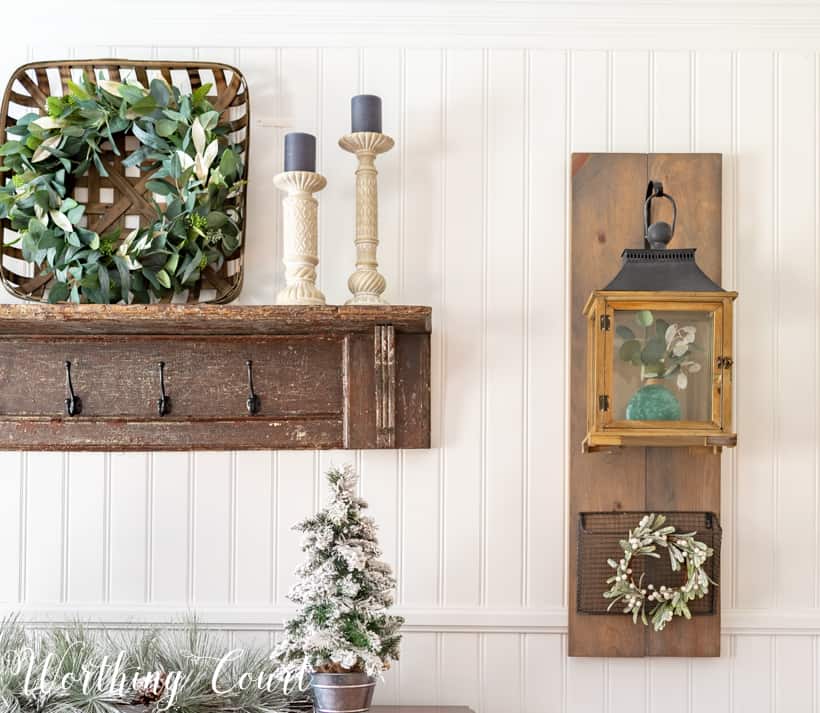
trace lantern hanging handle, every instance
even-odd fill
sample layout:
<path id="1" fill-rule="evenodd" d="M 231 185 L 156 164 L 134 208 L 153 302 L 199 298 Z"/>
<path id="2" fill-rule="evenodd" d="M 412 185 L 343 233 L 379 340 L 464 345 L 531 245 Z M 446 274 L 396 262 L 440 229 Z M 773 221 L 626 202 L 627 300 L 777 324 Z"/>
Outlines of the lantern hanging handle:
<path id="1" fill-rule="evenodd" d="M 677 214 L 677 207 L 673 198 L 664 192 L 662 183 L 658 181 L 650 181 L 647 186 L 646 197 L 643 208 L 644 220 L 645 240 L 652 249 L 664 249 L 671 240 L 675 230 Z M 650 225 L 651 201 L 655 198 L 665 198 L 671 202 L 673 211 L 672 226 L 662 220 Z"/>

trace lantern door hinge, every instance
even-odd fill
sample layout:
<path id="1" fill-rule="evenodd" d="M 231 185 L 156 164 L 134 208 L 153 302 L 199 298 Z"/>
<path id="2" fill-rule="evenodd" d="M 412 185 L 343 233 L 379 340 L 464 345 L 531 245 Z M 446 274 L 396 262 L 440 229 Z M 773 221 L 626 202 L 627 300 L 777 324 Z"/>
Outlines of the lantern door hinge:
<path id="1" fill-rule="evenodd" d="M 609 396 L 604 394 L 598 396 L 599 410 L 603 412 L 609 410 Z"/>
<path id="2" fill-rule="evenodd" d="M 717 358 L 717 367 L 723 369 L 730 369 L 733 365 L 733 359 L 729 357 L 721 356 Z"/>
<path id="3" fill-rule="evenodd" d="M 600 328 L 602 331 L 606 331 L 610 330 L 611 326 L 611 317 L 607 314 L 603 314 L 600 318 Z"/>

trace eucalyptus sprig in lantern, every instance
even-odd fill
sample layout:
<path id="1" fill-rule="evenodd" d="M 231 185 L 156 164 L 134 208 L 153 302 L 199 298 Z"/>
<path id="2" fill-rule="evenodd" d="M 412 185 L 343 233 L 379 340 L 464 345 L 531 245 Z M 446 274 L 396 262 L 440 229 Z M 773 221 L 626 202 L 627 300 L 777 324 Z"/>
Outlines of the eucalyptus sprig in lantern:
<path id="1" fill-rule="evenodd" d="M 725 291 L 702 272 L 695 262 L 694 249 L 667 249 L 675 230 L 677 208 L 673 198 L 664 192 L 661 182 L 649 182 L 644 207 L 645 248 L 624 250 L 622 269 L 604 289 L 593 291 L 583 312 L 588 321 L 587 388 L 587 434 L 583 444 L 585 451 L 622 446 L 698 446 L 716 449 L 737 444 L 731 421 L 733 304 L 738 293 Z M 652 201 L 666 199 L 673 208 L 672 224 L 662 221 L 650 223 Z"/>

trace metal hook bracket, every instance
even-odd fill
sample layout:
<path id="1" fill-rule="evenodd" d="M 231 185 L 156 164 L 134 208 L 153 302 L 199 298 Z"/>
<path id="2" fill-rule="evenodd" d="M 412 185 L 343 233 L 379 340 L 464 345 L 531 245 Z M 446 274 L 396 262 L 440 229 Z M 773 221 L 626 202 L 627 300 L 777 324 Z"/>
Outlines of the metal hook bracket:
<path id="1" fill-rule="evenodd" d="M 159 369 L 160 389 L 160 397 L 157 402 L 158 413 L 160 417 L 164 417 L 170 413 L 170 398 L 167 396 L 165 388 L 165 363 L 161 361 L 158 365 Z"/>
<path id="2" fill-rule="evenodd" d="M 81 414 L 82 406 L 80 397 L 74 392 L 71 374 L 71 362 L 67 360 L 64 363 L 66 378 L 66 390 L 68 395 L 65 400 L 65 410 L 67 415 L 71 417 Z"/>
<path id="3" fill-rule="evenodd" d="M 253 362 L 247 359 L 246 364 L 249 395 L 246 403 L 248 414 L 252 416 L 257 414 L 261 407 L 261 400 L 254 390 L 253 375 Z"/>

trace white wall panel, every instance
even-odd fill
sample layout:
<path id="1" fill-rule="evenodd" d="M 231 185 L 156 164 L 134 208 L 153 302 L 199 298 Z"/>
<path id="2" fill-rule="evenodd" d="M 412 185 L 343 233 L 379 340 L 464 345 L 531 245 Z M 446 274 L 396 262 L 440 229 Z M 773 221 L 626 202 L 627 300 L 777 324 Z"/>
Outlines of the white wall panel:
<path id="1" fill-rule="evenodd" d="M 194 455 L 195 485 L 192 498 L 194 523 L 193 536 L 194 569 L 193 586 L 193 599 L 196 604 L 206 604 L 210 602 L 230 602 L 231 598 L 234 549 L 233 509 L 235 468 L 235 455 L 227 453 L 198 453 Z"/>
<path id="2" fill-rule="evenodd" d="M 694 136 L 692 91 L 694 83 L 693 62 L 694 55 L 690 52 L 678 51 L 662 51 L 653 53 L 652 64 L 652 96 L 653 100 L 652 121 L 652 151 L 661 152 L 688 151 L 693 150 Z"/>
<path id="3" fill-rule="evenodd" d="M 477 710 L 482 700 L 480 689 L 480 649 L 478 637 L 470 633 L 440 634 L 440 666 L 443 683 L 438 702 L 443 705 L 468 705 Z"/>
<path id="4" fill-rule="evenodd" d="M 649 689 L 649 710 L 663 710 L 672 713 L 686 713 L 690 708 L 690 686 L 691 662 L 684 659 L 674 658 L 670 659 L 652 659 L 648 661 L 647 674 L 647 681 Z"/>
<path id="5" fill-rule="evenodd" d="M 105 562 L 106 520 L 105 516 L 106 498 L 106 485 L 108 458 L 106 454 L 90 453 L 73 453 L 68 456 L 67 471 L 67 516 L 66 534 L 67 600 L 82 603 L 98 602 L 105 596 Z"/>
<path id="6" fill-rule="evenodd" d="M 649 695 L 648 674 L 649 662 L 643 659 L 614 659 L 606 662 L 606 693 L 608 710 L 612 713 L 625 713 L 629 711 L 633 713 L 647 713 L 647 711 L 656 709 L 653 701 L 653 707 L 649 707 Z"/>
<path id="7" fill-rule="evenodd" d="M 723 635 L 721 641 L 721 649 L 722 655 L 720 659 L 702 659 L 692 661 L 690 710 L 705 713 L 724 713 L 731 710 L 732 690 L 732 672 L 733 638 Z"/>
<path id="8" fill-rule="evenodd" d="M 384 97 L 384 127 L 398 145 L 380 159 L 381 262 L 390 301 L 433 305 L 433 450 L 420 452 L 183 454 L 0 454 L 0 601 L 8 612 L 19 605 L 55 617 L 79 610 L 119 624 L 132 616 L 172 615 L 193 603 L 222 625 L 236 617 L 235 641 L 270 639 L 289 606 L 284 598 L 302 554 L 292 525 L 315 508 L 325 495 L 320 472 L 331 462 L 354 461 L 362 472 L 361 491 L 379 522 L 385 555 L 400 575 L 399 601 L 409 620 L 402 658 L 377 692 L 380 703 L 467 703 L 481 713 L 704 711 L 795 712 L 816 708 L 819 673 L 818 449 L 817 55 L 816 22 L 792 19 L 805 5 L 739 7 L 760 20 L 698 26 L 691 13 L 731 13 L 735 3 L 675 9 L 691 21 L 649 40 L 652 17 L 672 11 L 665 4 L 620 2 L 623 18 L 593 32 L 579 31 L 594 6 L 487 4 L 481 38 L 452 23 L 441 42 L 410 26 L 391 24 L 365 42 L 339 31 L 273 44 L 262 40 L 271 19 L 237 13 L 185 43 L 154 47 L 120 33 L 97 46 L 8 48 L 0 59 L 6 73 L 26 57 L 117 55 L 236 62 L 249 79 L 253 121 L 244 303 L 271 303 L 282 283 L 280 195 L 270 181 L 282 168 L 282 136 L 293 129 L 318 133 L 320 167 L 331 183 L 320 195 L 321 284 L 331 302 L 344 301 L 354 261 L 353 199 L 355 159 L 336 146 L 349 124 L 349 97 L 361 91 Z M 568 168 L 570 151 L 714 151 L 723 153 L 723 285 L 739 289 L 735 375 L 739 448 L 723 456 L 723 657 L 715 661 L 613 661 L 565 658 L 565 501 L 566 443 Z M 246 27 L 225 47 L 224 23 Z M 566 13 L 548 24 L 542 13 Z"/>
<path id="9" fill-rule="evenodd" d="M 809 684 L 813 679 L 816 667 L 815 652 L 815 642 L 810 638 L 783 637 L 775 641 L 775 699 L 774 711 L 790 711 L 794 713 L 808 713 L 817 710 L 816 690 Z"/>
<path id="10" fill-rule="evenodd" d="M 0 542 L 4 543 L 0 549 L 0 570 L 4 573 L 0 580 L 0 603 L 11 604 L 21 599 L 21 586 L 24 580 L 24 574 L 21 570 L 25 561 L 25 533 L 24 529 L 26 476 L 24 469 L 24 454 L 4 452 L 0 454 Z"/>
<path id="11" fill-rule="evenodd" d="M 398 689 L 400 701 L 411 699 L 419 705 L 430 705 L 435 703 L 439 694 L 439 677 L 444 674 L 438 668 L 439 659 L 437 635 L 433 633 L 414 633 L 404 637 L 402 644 L 402 658 L 398 672 Z"/>
<path id="12" fill-rule="evenodd" d="M 488 178 L 486 304 L 486 367 L 491 377 L 487 382 L 486 409 L 486 537 L 485 602 L 500 607 L 521 605 L 523 534 L 521 530 L 524 476 L 523 467 L 524 400 L 523 396 L 524 334 L 523 306 L 526 286 L 525 244 L 525 142 L 528 125 L 525 55 L 519 50 L 491 52 L 488 58 Z"/>
<path id="13" fill-rule="evenodd" d="M 271 602 L 273 593 L 272 586 L 275 557 L 273 550 L 274 533 L 276 524 L 273 517 L 274 509 L 274 491 L 273 454 L 266 452 L 245 452 L 236 454 L 236 470 L 234 518 L 235 546 L 234 569 L 235 584 L 234 599 L 238 604 L 255 604 Z"/>
<path id="14" fill-rule="evenodd" d="M 605 709 L 606 687 L 606 661 L 601 659 L 581 658 L 569 658 L 565 663 L 566 670 L 565 709 L 568 713 L 599 713 Z"/>
<path id="15" fill-rule="evenodd" d="M 485 463 L 483 444 L 484 400 L 483 376 L 485 372 L 483 346 L 485 342 L 483 313 L 485 256 L 484 210 L 486 203 L 484 188 L 486 153 L 484 140 L 486 127 L 485 58 L 481 50 L 453 50 L 446 54 L 445 194 L 446 198 L 444 261 L 445 275 L 459 274 L 458 284 L 448 279 L 448 288 L 444 294 L 443 361 L 447 376 L 443 383 L 442 440 L 448 444 L 444 453 L 443 530 L 444 603 L 449 606 L 476 606 L 480 600 L 482 504 Z"/>
<path id="16" fill-rule="evenodd" d="M 737 288 L 742 296 L 737 303 L 737 365 L 733 367 L 737 396 L 736 428 L 741 440 L 736 456 L 738 476 L 734 511 L 737 515 L 735 541 L 744 545 L 736 551 L 735 605 L 739 607 L 765 607 L 774 604 L 774 577 L 760 577 L 756 569 L 762 561 L 774 568 L 775 456 L 773 436 L 776 388 L 773 376 L 775 343 L 774 274 L 775 257 L 774 214 L 777 196 L 775 183 L 774 60 L 770 52 L 742 52 L 737 59 L 737 207 Z"/>
<path id="17" fill-rule="evenodd" d="M 775 690 L 773 683 L 775 648 L 775 642 L 771 636 L 750 636 L 748 637 L 738 637 L 734 644 L 732 673 L 733 689 L 732 706 L 735 711 L 754 711 L 758 713 L 774 713 L 775 709 L 773 705 Z"/>
<path id="18" fill-rule="evenodd" d="M 116 453 L 111 456 L 110 466 L 108 526 L 110 543 L 107 553 L 107 588 L 110 602 L 145 602 L 148 592 L 148 569 L 147 559 L 149 548 L 148 502 L 149 498 L 148 482 L 149 460 L 148 455 L 143 453 Z"/>
<path id="19" fill-rule="evenodd" d="M 775 570 L 777 605 L 797 608 L 814 606 L 817 575 L 816 537 L 806 537 L 806 525 L 815 519 L 817 502 L 817 346 L 818 315 L 817 232 L 817 185 L 816 58 L 813 53 L 789 54 L 777 57 L 779 108 L 775 121 L 777 128 L 777 168 L 775 245 L 776 285 L 772 296 L 775 307 L 775 424 L 775 475 L 778 485 L 776 493 Z"/>
<path id="20" fill-rule="evenodd" d="M 444 336 L 435 326 L 447 318 L 442 313 L 442 247 L 446 239 L 443 234 L 443 191 L 442 178 L 444 53 L 439 50 L 412 50 L 405 53 L 403 78 L 405 115 L 401 137 L 405 146 L 402 180 L 403 212 L 401 298 L 406 303 L 425 303 L 433 306 L 434 328 L 431 344 L 432 356 L 432 439 L 437 446 L 440 442 L 441 388 L 441 347 Z M 402 575 L 399 589 L 401 602 L 415 606 L 438 602 L 440 595 L 440 520 L 441 454 L 438 448 L 427 451 L 408 451 L 402 454 L 402 551 L 399 564 L 402 573 L 418 572 L 419 576 Z"/>
<path id="21" fill-rule="evenodd" d="M 192 584 L 190 575 L 192 562 L 191 549 L 193 521 L 192 492 L 194 485 L 193 455 L 184 453 L 156 453 L 152 455 L 151 522 L 151 585 L 150 600 L 156 602 L 184 602 L 189 600 Z"/>
<path id="22" fill-rule="evenodd" d="M 546 404 L 562 404 L 565 397 L 565 355 L 564 322 L 553 317 L 559 305 L 563 308 L 567 281 L 564 272 L 567 227 L 564 213 L 568 188 L 567 77 L 567 53 L 554 51 L 529 52 L 526 90 L 528 94 L 527 149 L 524 159 L 525 182 L 524 247 L 524 375 L 523 408 L 524 506 L 523 599 L 527 606 L 561 606 L 565 596 L 564 563 L 564 510 L 557 505 L 564 502 L 565 480 L 561 465 L 567 454 L 565 419 L 562 408 L 545 408 Z M 544 355 L 549 355 L 550 368 L 544 368 Z M 552 507 L 544 508 L 543 503 L 554 503 Z"/>
<path id="23" fill-rule="evenodd" d="M 610 147 L 610 103 L 611 99 L 610 86 L 610 53 L 606 51 L 580 51 L 570 53 L 570 91 L 571 151 L 576 152 L 607 151 Z"/>
<path id="24" fill-rule="evenodd" d="M 651 99 L 653 87 L 649 80 L 653 65 L 651 53 L 644 51 L 616 51 L 610 56 L 611 96 L 612 150 L 620 152 L 648 152 L 650 144 L 651 128 L 650 124 L 652 104 Z"/>

